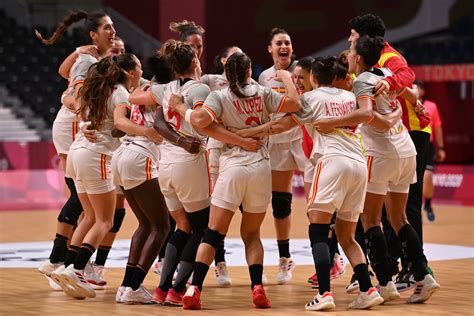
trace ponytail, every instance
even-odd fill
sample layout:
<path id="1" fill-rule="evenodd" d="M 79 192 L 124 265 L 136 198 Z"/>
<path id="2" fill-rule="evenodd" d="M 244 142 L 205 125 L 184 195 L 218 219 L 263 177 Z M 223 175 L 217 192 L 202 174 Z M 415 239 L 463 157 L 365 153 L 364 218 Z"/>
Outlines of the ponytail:
<path id="1" fill-rule="evenodd" d="M 236 96 L 240 98 L 244 98 L 249 97 L 242 93 L 241 88 L 246 83 L 246 79 L 247 72 L 251 66 L 251 61 L 249 57 L 244 53 L 233 53 L 228 59 L 225 65 L 225 70 L 230 89 Z"/>

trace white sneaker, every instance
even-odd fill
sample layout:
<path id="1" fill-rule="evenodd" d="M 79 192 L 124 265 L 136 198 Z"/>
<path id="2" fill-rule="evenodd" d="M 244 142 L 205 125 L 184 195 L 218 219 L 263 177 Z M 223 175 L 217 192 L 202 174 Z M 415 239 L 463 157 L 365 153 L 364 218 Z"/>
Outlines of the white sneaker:
<path id="1" fill-rule="evenodd" d="M 63 281 L 60 276 L 62 272 L 64 272 L 66 268 L 64 265 L 62 265 L 59 267 L 51 273 L 51 275 L 50 279 L 63 290 L 65 294 L 71 297 L 78 299 L 85 299 L 86 297 L 80 293 L 76 293 L 73 287 L 64 282 Z"/>
<path id="2" fill-rule="evenodd" d="M 161 275 L 161 273 L 163 266 L 163 260 L 161 259 L 157 259 L 154 264 L 153 267 L 153 272 L 158 275 Z"/>
<path id="3" fill-rule="evenodd" d="M 291 258 L 280 257 L 279 262 L 279 270 L 277 274 L 277 284 L 281 284 L 280 285 L 289 283 L 291 281 L 292 277 L 292 271 L 294 270 L 295 264 L 294 260 Z"/>
<path id="4" fill-rule="evenodd" d="M 434 292 L 435 292 L 440 289 L 440 286 L 433 277 L 429 274 L 427 274 L 422 281 L 418 281 L 417 280 L 415 289 L 412 295 L 408 298 L 407 302 L 410 303 L 421 303 L 428 300 Z"/>
<path id="5" fill-rule="evenodd" d="M 266 285 L 268 284 L 268 280 L 265 274 L 263 272 L 262 275 L 262 285 Z"/>
<path id="6" fill-rule="evenodd" d="M 38 266 L 38 271 L 44 274 L 49 277 L 53 271 L 63 265 L 63 263 L 51 263 L 48 258 L 48 260 L 43 261 L 39 267 Z"/>
<path id="7" fill-rule="evenodd" d="M 104 277 L 105 271 L 105 270 L 104 266 L 100 265 L 96 265 L 95 263 L 88 262 L 84 270 L 84 275 L 87 281 L 91 286 L 94 290 L 104 290 L 106 287 L 107 283 Z"/>
<path id="8" fill-rule="evenodd" d="M 384 303 L 393 300 L 400 298 L 400 294 L 397 290 L 395 283 L 393 281 L 389 281 L 386 286 L 377 285 L 377 289 L 380 295 L 384 300 Z"/>
<path id="9" fill-rule="evenodd" d="M 218 262 L 215 268 L 216 282 L 219 286 L 223 287 L 227 287 L 232 285 L 232 282 L 229 276 L 227 268 L 226 262 Z"/>
<path id="10" fill-rule="evenodd" d="M 335 305 L 333 295 L 331 292 L 326 292 L 322 295 L 318 293 L 311 302 L 305 305 L 305 309 L 309 311 L 318 311 L 323 310 L 334 309 Z"/>
<path id="11" fill-rule="evenodd" d="M 74 264 L 70 264 L 59 276 L 60 280 L 61 278 L 61 283 L 73 288 L 75 294 L 86 297 L 93 298 L 96 296 L 95 290 L 91 286 L 85 279 L 83 270 L 78 270 L 74 269 Z M 69 295 L 67 291 L 66 294 Z"/>
<path id="12" fill-rule="evenodd" d="M 53 291 L 61 291 L 63 290 L 59 284 L 57 284 L 54 280 L 49 277 L 45 275 L 45 276 L 48 281 L 50 286 Z"/>
<path id="13" fill-rule="evenodd" d="M 121 299 L 123 303 L 135 305 L 136 304 L 158 304 L 153 299 L 152 295 L 142 286 L 141 286 L 136 290 L 135 291 L 130 287 L 126 287 L 125 290 L 122 295 Z"/>
<path id="14" fill-rule="evenodd" d="M 117 292 L 115 298 L 116 303 L 123 303 L 122 297 L 124 292 L 126 288 L 125 286 L 120 286 L 117 290 Z"/>
<path id="15" fill-rule="evenodd" d="M 349 304 L 349 308 L 356 309 L 368 309 L 374 306 L 381 304 L 384 300 L 380 295 L 375 287 L 371 287 L 367 292 L 360 292 L 356 300 Z"/>

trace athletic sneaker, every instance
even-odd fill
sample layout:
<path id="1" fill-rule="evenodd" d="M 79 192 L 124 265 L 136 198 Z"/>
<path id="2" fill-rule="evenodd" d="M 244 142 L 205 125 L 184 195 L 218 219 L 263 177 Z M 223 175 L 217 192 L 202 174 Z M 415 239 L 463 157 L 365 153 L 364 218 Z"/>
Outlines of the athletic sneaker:
<path id="1" fill-rule="evenodd" d="M 104 277 L 105 271 L 105 270 L 104 266 L 100 265 L 96 265 L 95 263 L 88 262 L 84 270 L 84 274 L 86 279 L 88 283 L 90 283 L 91 287 L 96 290 L 102 290 L 106 288 L 107 283 Z"/>
<path id="2" fill-rule="evenodd" d="M 425 204 L 424 209 L 426 212 L 428 221 L 430 222 L 434 222 L 435 220 L 435 214 L 431 206 L 432 205 L 426 205 Z"/>
<path id="3" fill-rule="evenodd" d="M 357 279 L 355 274 L 352 275 L 349 285 L 346 288 L 346 292 L 350 294 L 357 293 L 355 292 L 359 291 L 359 283 Z"/>
<path id="4" fill-rule="evenodd" d="M 182 306 L 183 304 L 183 295 L 185 294 L 185 290 L 181 293 L 176 292 L 172 287 L 167 293 L 164 303 L 165 305 L 178 306 Z"/>
<path id="5" fill-rule="evenodd" d="M 87 297 L 81 293 L 76 292 L 74 287 L 70 285 L 66 282 L 64 282 L 60 276 L 65 270 L 67 268 L 63 265 L 59 267 L 51 273 L 51 280 L 61 287 L 65 294 L 71 297 L 78 299 L 84 299 Z"/>
<path id="6" fill-rule="evenodd" d="M 380 283 L 377 287 L 377 290 L 384 300 L 384 303 L 393 300 L 400 298 L 400 295 L 393 281 L 389 281 L 386 286 L 381 286 Z"/>
<path id="7" fill-rule="evenodd" d="M 333 265 L 330 270 L 330 279 L 332 280 L 337 278 L 341 276 L 345 273 L 345 262 L 344 258 L 340 255 L 336 253 L 333 263 Z M 319 283 L 317 278 L 317 274 L 316 273 L 308 279 L 308 283 L 310 283 L 313 289 L 314 288 L 319 288 Z"/>
<path id="8" fill-rule="evenodd" d="M 440 286 L 433 277 L 429 274 L 427 274 L 422 281 L 418 281 L 417 280 L 415 289 L 413 293 L 406 302 L 411 303 L 421 303 L 426 301 L 430 298 L 433 293 L 440 289 Z"/>
<path id="9" fill-rule="evenodd" d="M 153 272 L 158 275 L 161 275 L 161 273 L 163 266 L 163 260 L 161 259 L 157 259 L 154 264 L 153 267 Z"/>
<path id="10" fill-rule="evenodd" d="M 199 289 L 197 286 L 191 285 L 187 290 L 184 296 L 183 297 L 183 309 L 196 310 L 202 309 L 201 308 L 201 303 L 200 296 L 201 294 Z"/>
<path id="11" fill-rule="evenodd" d="M 48 260 L 43 261 L 39 267 L 38 266 L 38 271 L 45 275 L 49 277 L 54 270 L 55 270 L 64 264 L 65 263 L 59 262 L 61 263 L 51 263 L 48 258 Z"/>
<path id="12" fill-rule="evenodd" d="M 309 311 L 318 311 L 323 310 L 334 309 L 335 305 L 333 296 L 332 292 L 327 292 L 327 291 L 322 295 L 318 293 L 311 302 L 305 305 L 305 309 Z"/>
<path id="13" fill-rule="evenodd" d="M 398 292 L 403 292 L 415 287 L 415 282 L 413 274 L 407 270 L 402 270 L 400 272 L 396 278 L 395 282 Z"/>
<path id="14" fill-rule="evenodd" d="M 227 287 L 232 285 L 232 282 L 229 276 L 227 268 L 226 262 L 218 262 L 215 268 L 216 281 L 217 285 L 223 287 Z"/>
<path id="15" fill-rule="evenodd" d="M 63 291 L 63 290 L 60 285 L 56 283 L 53 279 L 50 278 L 52 277 L 49 277 L 45 275 L 45 276 L 47 279 L 52 290 L 55 291 Z"/>
<path id="16" fill-rule="evenodd" d="M 268 283 L 268 279 L 264 273 L 262 273 L 262 283 L 263 285 L 267 285 Z"/>
<path id="17" fill-rule="evenodd" d="M 292 277 L 292 271 L 294 270 L 295 264 L 294 260 L 291 258 L 280 257 L 279 262 L 279 270 L 277 274 L 277 284 L 281 284 L 280 285 L 289 283 L 291 281 Z"/>
<path id="18" fill-rule="evenodd" d="M 380 295 L 375 287 L 371 287 L 367 292 L 360 292 L 356 300 L 349 304 L 349 308 L 356 309 L 368 309 L 374 306 L 381 304 L 384 300 Z"/>
<path id="19" fill-rule="evenodd" d="M 123 303 L 122 297 L 124 292 L 126 288 L 125 286 L 120 286 L 117 290 L 117 292 L 115 298 L 116 303 Z"/>
<path id="20" fill-rule="evenodd" d="M 78 270 L 74 269 L 74 264 L 70 264 L 59 276 L 62 284 L 64 284 L 73 288 L 75 294 L 80 295 L 85 297 L 94 298 L 96 295 L 95 290 L 91 286 L 85 279 L 83 270 Z M 67 291 L 66 294 L 69 295 Z"/>
<path id="21" fill-rule="evenodd" d="M 156 287 L 153 294 L 153 300 L 158 303 L 160 304 L 164 304 L 166 297 L 168 292 L 163 291 L 163 290 L 158 287 Z"/>
<path id="22" fill-rule="evenodd" d="M 130 287 L 126 287 L 121 298 L 122 302 L 126 304 L 134 305 L 143 304 L 156 304 L 157 302 L 153 300 L 153 298 L 151 294 L 142 286 L 141 286 L 136 290 L 134 290 Z"/>
<path id="23" fill-rule="evenodd" d="M 256 308 L 271 308 L 271 304 L 270 301 L 266 295 L 263 285 L 255 285 L 252 290 L 252 296 L 253 306 Z"/>

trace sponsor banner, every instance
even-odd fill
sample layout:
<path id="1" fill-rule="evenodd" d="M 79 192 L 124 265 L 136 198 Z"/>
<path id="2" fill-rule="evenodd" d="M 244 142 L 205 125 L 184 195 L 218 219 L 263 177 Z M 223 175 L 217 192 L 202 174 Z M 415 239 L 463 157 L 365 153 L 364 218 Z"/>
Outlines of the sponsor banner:
<path id="1" fill-rule="evenodd" d="M 451 65 L 430 65 L 410 66 L 416 75 L 416 79 L 421 81 L 432 82 L 460 81 L 474 81 L 474 64 L 453 64 Z"/>
<path id="2" fill-rule="evenodd" d="M 437 202 L 467 205 L 474 205 L 474 195 L 471 190 L 474 186 L 474 166 L 452 165 L 437 165 L 435 171 L 433 178 L 435 189 L 434 200 Z"/>

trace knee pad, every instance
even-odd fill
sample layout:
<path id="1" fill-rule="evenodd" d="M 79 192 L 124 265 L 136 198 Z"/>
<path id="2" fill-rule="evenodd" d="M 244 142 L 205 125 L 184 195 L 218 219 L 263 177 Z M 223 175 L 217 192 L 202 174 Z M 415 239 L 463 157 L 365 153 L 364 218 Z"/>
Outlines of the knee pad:
<path id="1" fill-rule="evenodd" d="M 114 217 L 114 221 L 113 226 L 110 231 L 111 232 L 116 233 L 119 231 L 124 219 L 125 215 L 125 209 L 123 208 L 118 208 L 115 210 Z"/>
<path id="2" fill-rule="evenodd" d="M 79 217 L 83 211 L 82 206 L 78 197 L 76 189 L 74 183 L 73 179 L 65 177 L 65 181 L 70 191 L 70 196 L 63 207 L 57 219 L 60 222 L 68 224 L 73 226 L 77 226 L 77 221 Z"/>
<path id="3" fill-rule="evenodd" d="M 376 226 L 377 227 L 372 227 L 368 229 L 365 233 L 365 242 L 367 249 L 367 253 L 372 266 L 375 266 L 379 264 L 388 262 L 389 258 L 388 249 L 387 243 L 384 235 L 380 227 Z"/>
<path id="4" fill-rule="evenodd" d="M 187 218 L 191 226 L 193 233 L 196 232 L 204 232 L 208 226 L 209 219 L 210 207 L 208 207 L 204 209 L 196 212 L 191 213 L 187 213 Z"/>
<path id="5" fill-rule="evenodd" d="M 331 260 L 328 242 L 328 236 L 330 229 L 330 224 L 310 224 L 309 229 L 309 233 L 314 261 L 316 266 L 320 266 L 324 265 L 329 267 Z"/>
<path id="6" fill-rule="evenodd" d="M 215 249 L 217 249 L 217 248 L 222 241 L 224 240 L 225 236 L 214 230 L 208 229 L 207 230 L 202 240 L 202 243 L 206 243 L 210 245 Z"/>
<path id="7" fill-rule="evenodd" d="M 284 192 L 280 192 L 272 191 L 272 204 L 273 214 L 274 218 L 279 219 L 283 219 L 287 217 L 291 214 L 292 194 L 293 193 Z"/>

